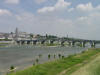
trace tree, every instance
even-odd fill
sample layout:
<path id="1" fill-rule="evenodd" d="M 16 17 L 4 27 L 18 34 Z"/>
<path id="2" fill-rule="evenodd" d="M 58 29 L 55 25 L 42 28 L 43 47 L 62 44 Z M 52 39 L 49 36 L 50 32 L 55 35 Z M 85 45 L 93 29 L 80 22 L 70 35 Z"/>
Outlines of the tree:
<path id="1" fill-rule="evenodd" d="M 33 34 L 30 34 L 30 38 L 32 39 L 33 38 Z"/>
<path id="2" fill-rule="evenodd" d="M 12 66 L 11 65 L 10 70 L 13 70 L 14 68 L 14 66 Z"/>
<path id="3" fill-rule="evenodd" d="M 62 56 L 62 58 L 63 60 L 64 56 Z"/>
<path id="4" fill-rule="evenodd" d="M 37 57 L 36 62 L 38 65 L 39 60 Z"/>
<path id="5" fill-rule="evenodd" d="M 35 63 L 33 63 L 33 65 L 34 67 Z"/>
<path id="6" fill-rule="evenodd" d="M 50 59 L 51 55 L 49 53 L 48 55 L 48 59 Z"/>
<path id="7" fill-rule="evenodd" d="M 58 57 L 61 58 L 61 54 L 58 54 Z"/>

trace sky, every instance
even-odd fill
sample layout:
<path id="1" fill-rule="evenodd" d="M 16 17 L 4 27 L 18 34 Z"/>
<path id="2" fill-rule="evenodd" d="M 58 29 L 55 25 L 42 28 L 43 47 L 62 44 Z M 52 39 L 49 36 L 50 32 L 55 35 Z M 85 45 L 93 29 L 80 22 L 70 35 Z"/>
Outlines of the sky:
<path id="1" fill-rule="evenodd" d="M 17 27 L 20 29 L 18 30 L 24 31 L 29 33 L 40 34 L 44 35 L 45 34 L 50 34 L 59 36 L 63 36 L 65 37 L 68 35 L 70 37 L 85 39 L 100 40 L 100 34 L 99 36 L 100 30 L 100 0 L 0 0 L 0 32 L 14 32 L 15 28 Z"/>

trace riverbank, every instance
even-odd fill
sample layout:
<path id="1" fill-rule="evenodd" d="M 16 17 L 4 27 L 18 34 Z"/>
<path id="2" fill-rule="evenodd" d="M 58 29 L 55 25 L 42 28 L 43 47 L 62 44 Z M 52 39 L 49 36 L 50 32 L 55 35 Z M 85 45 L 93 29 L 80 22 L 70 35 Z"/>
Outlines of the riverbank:
<path id="1" fill-rule="evenodd" d="M 70 55 L 69 57 L 65 58 L 60 58 L 59 60 L 51 61 L 47 63 L 37 65 L 33 66 L 30 68 L 26 69 L 22 71 L 19 71 L 15 73 L 9 74 L 10 75 L 69 75 L 73 72 L 77 70 L 77 68 L 75 67 L 77 67 L 81 68 L 79 67 L 85 64 L 79 65 L 82 63 L 86 63 L 90 61 L 91 61 L 93 56 L 96 57 L 97 54 L 100 53 L 100 49 L 90 49 L 87 51 L 85 51 L 80 54 L 76 55 Z M 80 66 L 76 66 L 77 65 L 78 65 Z"/>
<path id="2" fill-rule="evenodd" d="M 94 59 L 80 68 L 71 74 L 72 75 L 100 75 L 100 53 L 98 54 L 97 55 L 95 58 L 93 56 Z"/>

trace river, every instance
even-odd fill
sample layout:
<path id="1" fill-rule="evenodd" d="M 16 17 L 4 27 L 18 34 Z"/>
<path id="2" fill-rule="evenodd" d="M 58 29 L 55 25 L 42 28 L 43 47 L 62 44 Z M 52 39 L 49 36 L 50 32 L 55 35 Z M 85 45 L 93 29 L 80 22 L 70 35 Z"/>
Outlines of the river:
<path id="1" fill-rule="evenodd" d="M 88 48 L 74 47 L 47 47 L 31 46 L 10 46 L 6 47 L 1 47 L 0 50 L 0 75 L 1 75 L 7 72 L 10 67 L 11 66 L 13 65 L 14 66 L 18 69 L 16 70 L 21 70 L 29 66 L 33 66 L 32 65 L 39 56 L 41 53 L 41 58 L 39 58 L 39 63 L 43 63 L 48 61 L 48 54 L 51 54 L 51 59 L 49 60 L 54 60 L 54 54 L 56 55 L 56 59 L 58 59 L 58 54 L 64 55 L 66 58 L 69 54 L 70 55 L 74 54 L 79 53 L 87 49 Z"/>

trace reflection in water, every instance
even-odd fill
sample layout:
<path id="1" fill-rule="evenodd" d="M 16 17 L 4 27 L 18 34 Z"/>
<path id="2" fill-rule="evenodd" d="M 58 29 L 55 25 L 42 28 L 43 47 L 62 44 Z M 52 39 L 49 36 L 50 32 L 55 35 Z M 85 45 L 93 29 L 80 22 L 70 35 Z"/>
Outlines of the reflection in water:
<path id="1" fill-rule="evenodd" d="M 58 54 L 64 55 L 65 57 L 69 55 L 78 53 L 82 52 L 82 51 L 87 49 L 88 48 L 73 47 L 46 47 L 32 46 L 9 46 L 7 47 L 1 47 L 0 50 L 0 72 L 6 72 L 8 68 L 12 65 L 13 65 L 18 69 L 16 70 L 22 69 L 28 66 L 32 66 L 32 65 L 35 61 L 38 57 L 39 58 L 39 55 L 41 55 L 41 58 L 39 60 L 39 63 L 43 63 L 47 61 L 48 61 L 48 54 L 52 55 L 51 56 L 51 59 L 49 60 L 53 60 L 54 58 L 54 54 L 57 60 L 58 56 Z"/>

